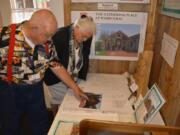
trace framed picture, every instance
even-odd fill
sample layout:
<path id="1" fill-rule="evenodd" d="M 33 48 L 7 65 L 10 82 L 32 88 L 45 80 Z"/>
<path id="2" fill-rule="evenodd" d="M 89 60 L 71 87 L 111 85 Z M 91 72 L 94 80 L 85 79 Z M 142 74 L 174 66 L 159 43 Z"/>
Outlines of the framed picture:
<path id="1" fill-rule="evenodd" d="M 165 103 L 165 99 L 162 95 L 160 91 L 160 90 L 156 84 L 154 84 L 147 93 L 144 97 L 143 99 L 137 107 L 135 111 L 135 115 L 137 123 L 149 123 L 160 109 L 164 104 Z"/>
<path id="2" fill-rule="evenodd" d="M 162 0 L 162 6 L 161 13 L 165 15 L 167 15 L 173 17 L 180 18 L 180 1 L 178 0 Z"/>
<path id="3" fill-rule="evenodd" d="M 81 14 L 85 14 L 89 16 L 93 17 L 94 20 L 96 24 L 96 34 L 93 39 L 91 46 L 91 51 L 90 58 L 92 59 L 96 59 L 117 60 L 126 60 L 133 61 L 138 60 L 139 53 L 143 51 L 146 31 L 147 19 L 147 13 L 141 12 L 126 12 L 106 11 L 72 11 L 71 14 L 71 19 L 73 23 Z"/>

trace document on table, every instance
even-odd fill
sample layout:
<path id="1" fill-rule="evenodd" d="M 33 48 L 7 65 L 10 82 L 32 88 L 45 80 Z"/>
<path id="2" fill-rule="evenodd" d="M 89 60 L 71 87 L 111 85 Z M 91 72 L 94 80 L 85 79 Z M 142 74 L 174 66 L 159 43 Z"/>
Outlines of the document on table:
<path id="1" fill-rule="evenodd" d="M 104 93 L 102 97 L 102 102 L 101 111 L 105 112 L 109 112 L 121 114 L 129 114 L 133 113 L 133 110 L 131 106 L 129 101 L 127 100 L 127 96 L 126 98 L 123 94 L 116 92 L 110 93 L 110 92 L 108 93 Z"/>
<path id="2" fill-rule="evenodd" d="M 79 102 L 75 97 L 71 91 L 68 91 L 67 94 L 64 99 L 62 106 L 63 112 L 62 110 L 63 115 L 63 119 L 67 119 L 66 118 L 70 120 L 69 118 L 71 117 L 71 121 L 73 117 L 73 120 L 77 121 L 81 120 L 85 118 L 92 118 L 104 120 L 111 120 L 118 121 L 120 116 L 126 115 L 127 116 L 134 116 L 132 107 L 127 99 L 123 94 L 116 92 L 112 93 L 108 92 L 102 94 L 98 93 L 95 94 L 99 95 L 103 95 L 102 96 L 100 107 L 94 109 L 90 108 L 83 108 L 79 107 Z M 107 117 L 108 116 L 110 117 Z"/>
<path id="3" fill-rule="evenodd" d="M 97 108 L 90 108 L 92 107 L 87 108 L 83 108 L 79 107 L 80 102 L 77 100 L 71 91 L 68 91 L 67 94 L 64 99 L 64 103 L 63 110 L 66 111 L 74 111 L 83 110 L 87 113 L 88 112 L 113 112 L 111 113 L 123 112 L 127 113 L 127 109 L 126 108 L 130 107 L 129 101 L 127 99 L 123 94 L 120 94 L 117 92 L 112 93 L 108 92 L 102 94 L 100 93 L 90 93 L 92 96 L 97 98 L 97 96 L 99 101 L 98 104 L 99 104 Z"/>

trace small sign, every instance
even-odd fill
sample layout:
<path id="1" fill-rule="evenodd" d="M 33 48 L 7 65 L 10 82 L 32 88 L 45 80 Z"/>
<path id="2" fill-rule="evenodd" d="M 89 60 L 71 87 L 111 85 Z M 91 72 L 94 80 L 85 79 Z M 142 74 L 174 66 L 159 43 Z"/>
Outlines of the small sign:
<path id="1" fill-rule="evenodd" d="M 180 1 L 178 0 L 162 0 L 162 5 L 161 12 L 162 14 L 177 18 L 179 18 L 180 20 Z"/>
<path id="2" fill-rule="evenodd" d="M 164 33 L 162 43 L 161 51 L 160 53 L 161 55 L 168 64 L 169 64 L 173 69 L 175 60 L 177 51 L 179 45 L 177 44 L 179 44 L 178 41 L 169 35 L 168 34 Z"/>
<path id="3" fill-rule="evenodd" d="M 98 3 L 98 10 L 118 10 L 118 4 L 116 3 Z"/>
<path id="4" fill-rule="evenodd" d="M 130 85 L 130 89 L 132 93 L 136 92 L 138 88 L 138 86 L 135 82 Z"/>

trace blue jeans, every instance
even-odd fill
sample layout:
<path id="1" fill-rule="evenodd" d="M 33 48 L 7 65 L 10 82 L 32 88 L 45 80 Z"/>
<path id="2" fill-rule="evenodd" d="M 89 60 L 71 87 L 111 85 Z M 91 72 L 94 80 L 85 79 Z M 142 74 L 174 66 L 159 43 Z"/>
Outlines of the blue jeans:
<path id="1" fill-rule="evenodd" d="M 26 84 L 10 84 L 6 82 L 2 81 L 0 81 L 0 127 L 2 131 L 3 135 L 20 135 L 20 126 L 22 114 L 27 113 L 32 131 L 32 135 L 46 135 L 48 131 L 50 124 L 49 126 L 49 121 L 47 109 L 46 110 L 43 92 L 43 87 L 42 82 L 38 82 L 38 83 L 32 85 Z"/>

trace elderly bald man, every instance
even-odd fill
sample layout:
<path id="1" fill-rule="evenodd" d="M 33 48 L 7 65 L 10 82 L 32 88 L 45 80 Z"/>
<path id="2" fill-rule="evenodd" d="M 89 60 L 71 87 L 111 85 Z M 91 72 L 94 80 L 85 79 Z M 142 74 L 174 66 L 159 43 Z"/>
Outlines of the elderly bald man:
<path id="1" fill-rule="evenodd" d="M 57 27 L 57 22 L 54 15 L 48 10 L 45 9 L 34 12 L 30 20 L 24 22 L 20 24 L 15 24 L 5 27 L 3 27 L 0 33 L 0 126 L 3 135 L 20 135 L 20 122 L 22 114 L 27 113 L 32 131 L 31 135 L 46 135 L 48 131 L 49 125 L 49 121 L 47 111 L 45 105 L 43 93 L 42 79 L 44 75 L 44 73 L 48 67 L 55 73 L 57 77 L 64 81 L 74 92 L 76 96 L 80 98 L 87 99 L 86 95 L 82 91 L 71 78 L 67 72 L 59 62 L 53 45 L 50 41 L 51 37 L 55 34 Z"/>

